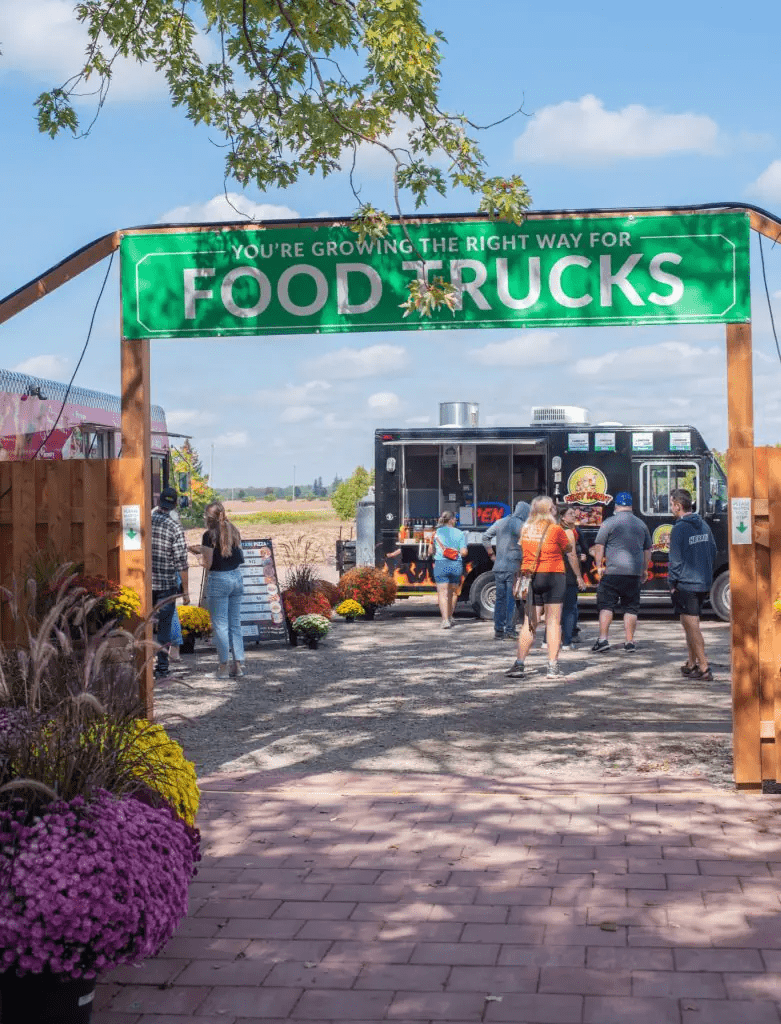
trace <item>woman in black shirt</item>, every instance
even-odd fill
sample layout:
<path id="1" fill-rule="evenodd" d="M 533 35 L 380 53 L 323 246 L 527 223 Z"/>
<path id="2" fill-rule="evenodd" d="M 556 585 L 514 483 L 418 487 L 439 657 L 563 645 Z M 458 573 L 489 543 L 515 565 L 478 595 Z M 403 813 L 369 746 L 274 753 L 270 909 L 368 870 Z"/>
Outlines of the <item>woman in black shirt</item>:
<path id="1" fill-rule="evenodd" d="M 206 508 L 204 515 L 206 529 L 201 544 L 190 546 L 191 551 L 202 556 L 204 568 L 208 573 L 206 595 L 212 623 L 212 631 L 219 658 L 219 666 L 216 674 L 218 678 L 226 678 L 229 674 L 243 676 L 244 650 L 240 611 L 243 583 L 240 567 L 244 560 L 239 531 L 227 518 L 223 505 L 216 501 Z M 232 671 L 229 671 L 229 657 L 231 649 L 233 656 Z"/>

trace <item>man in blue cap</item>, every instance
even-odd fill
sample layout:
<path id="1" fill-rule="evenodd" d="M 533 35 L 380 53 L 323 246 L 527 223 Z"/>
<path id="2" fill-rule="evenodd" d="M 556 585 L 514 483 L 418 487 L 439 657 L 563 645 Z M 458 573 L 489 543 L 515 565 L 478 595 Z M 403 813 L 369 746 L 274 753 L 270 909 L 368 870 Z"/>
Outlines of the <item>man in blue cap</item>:
<path id="1" fill-rule="evenodd" d="M 512 514 L 494 522 L 483 535 L 483 542 L 494 564 L 493 569 L 496 588 L 496 595 L 494 615 L 494 639 L 517 639 L 518 635 L 514 625 L 515 607 L 515 599 L 513 593 L 513 585 L 516 574 L 521 564 L 522 552 L 519 541 L 521 530 L 530 512 L 530 504 L 519 500 Z M 491 545 L 493 539 L 496 544 L 495 554 Z"/>
<path id="2" fill-rule="evenodd" d="M 632 512 L 633 495 L 623 490 L 616 495 L 614 515 L 604 521 L 598 532 L 592 552 L 596 567 L 600 568 L 604 557 L 605 567 L 597 588 L 597 605 L 599 613 L 599 637 L 592 647 L 593 652 L 604 653 L 610 649 L 608 637 L 609 628 L 616 610 L 623 611 L 625 634 L 624 652 L 633 653 L 636 649 L 634 636 L 640 605 L 641 585 L 647 578 L 652 546 L 651 536 L 645 523 Z"/>

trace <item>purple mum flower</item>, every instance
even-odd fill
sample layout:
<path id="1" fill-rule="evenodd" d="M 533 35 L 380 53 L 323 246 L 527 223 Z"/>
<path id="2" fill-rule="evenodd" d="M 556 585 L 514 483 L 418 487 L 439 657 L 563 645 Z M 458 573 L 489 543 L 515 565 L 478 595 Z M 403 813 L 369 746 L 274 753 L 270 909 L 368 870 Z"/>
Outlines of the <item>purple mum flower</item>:
<path id="1" fill-rule="evenodd" d="M 12 812 L 0 811 L 0 961 L 3 969 L 15 968 L 19 974 L 47 968 L 73 978 L 92 978 L 103 968 L 136 961 L 156 954 L 172 935 L 180 919 L 186 914 L 188 886 L 199 858 L 197 830 L 184 825 L 167 807 L 153 808 L 131 797 L 119 799 L 102 790 L 88 803 L 81 797 L 49 804 L 30 825 L 19 822 Z"/>

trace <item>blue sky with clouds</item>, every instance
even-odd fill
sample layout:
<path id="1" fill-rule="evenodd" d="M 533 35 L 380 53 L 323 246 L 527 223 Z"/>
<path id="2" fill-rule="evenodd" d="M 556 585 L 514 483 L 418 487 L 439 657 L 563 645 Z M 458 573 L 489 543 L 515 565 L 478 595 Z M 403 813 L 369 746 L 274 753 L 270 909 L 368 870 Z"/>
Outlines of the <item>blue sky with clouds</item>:
<path id="1" fill-rule="evenodd" d="M 777 47 L 763 45 L 779 36 L 781 9 L 776 0 L 746 0 L 740 6 L 697 0 L 631 5 L 624 2 L 532 4 L 519 0 L 423 0 L 424 17 L 447 35 L 442 105 L 485 124 L 523 104 L 524 113 L 485 134 L 482 140 L 492 173 L 524 175 L 536 209 L 651 206 L 724 201 L 750 202 L 781 214 L 781 110 L 776 93 L 781 61 Z M 478 401 L 483 425 L 527 424 L 532 405 L 559 403 L 586 406 L 593 421 L 693 423 L 715 447 L 726 446 L 724 327 L 695 326 L 329 335 L 213 341 L 155 341 L 152 346 L 153 399 L 166 409 L 170 429 L 192 434 L 208 469 L 213 448 L 216 486 L 286 484 L 321 476 L 327 481 L 371 460 L 374 428 L 437 422 L 439 401 Z M 205 129 L 194 127 L 168 105 L 165 88 L 147 68 L 121 67 L 105 107 L 89 138 L 51 140 L 36 131 L 33 102 L 39 90 L 61 82 L 75 68 L 84 42 L 67 0 L 4 0 L 0 6 L 0 79 L 1 295 L 5 295 L 94 238 L 117 228 L 168 221 L 234 219 L 222 195 L 222 152 Z M 102 263 L 0 327 L 0 366 L 67 380 L 76 364 L 106 267 Z M 755 235 L 752 254 L 756 442 L 781 442 L 781 366 L 771 330 Z M 253 188 L 233 200 L 255 218 L 352 214 L 355 204 L 344 173 L 260 195 Z M 117 393 L 119 389 L 118 275 L 115 263 L 77 384 Z M 389 206 L 388 169 L 381 156 L 365 155 L 360 166 L 364 198 Z M 764 243 L 771 305 L 781 328 L 781 247 Z M 434 214 L 473 209 L 469 196 L 455 193 L 430 205 Z"/>

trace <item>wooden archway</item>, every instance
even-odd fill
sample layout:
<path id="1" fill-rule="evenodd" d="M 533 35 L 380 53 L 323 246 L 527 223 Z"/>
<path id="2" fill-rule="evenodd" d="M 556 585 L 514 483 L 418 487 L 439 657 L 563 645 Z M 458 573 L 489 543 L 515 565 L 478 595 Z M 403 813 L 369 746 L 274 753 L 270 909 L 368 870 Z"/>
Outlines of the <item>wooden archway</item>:
<path id="1" fill-rule="evenodd" d="M 765 779 L 781 780 L 781 628 L 772 611 L 773 597 L 781 593 L 781 450 L 754 448 L 753 363 L 751 323 L 726 324 L 728 420 L 728 490 L 731 506 L 734 499 L 750 499 L 752 516 L 752 543 L 730 545 L 734 775 L 737 786 L 755 788 Z M 118 482 L 121 504 L 140 509 L 142 541 L 149 536 L 151 510 L 147 506 L 151 468 L 150 387 L 150 344 L 148 339 L 122 340 L 121 351 L 122 399 L 122 456 Z M 114 232 L 91 243 L 0 302 L 0 324 L 117 249 L 123 235 L 239 230 L 257 226 L 244 224 L 157 225 Z M 720 203 L 688 207 L 594 210 L 541 211 L 528 214 L 528 221 L 545 218 L 638 217 L 733 211 L 747 213 L 752 230 L 777 242 L 781 236 L 781 220 L 758 208 L 742 204 Z M 144 615 L 151 609 L 151 548 L 143 542 L 140 550 L 121 551 L 120 580 L 141 592 Z M 151 660 L 143 672 L 141 690 L 150 718 L 153 712 L 153 681 Z M 274 221 L 274 228 L 297 227 L 334 222 L 297 221 L 288 223 Z M 463 217 L 427 218 L 422 222 L 485 219 L 468 215 Z"/>

